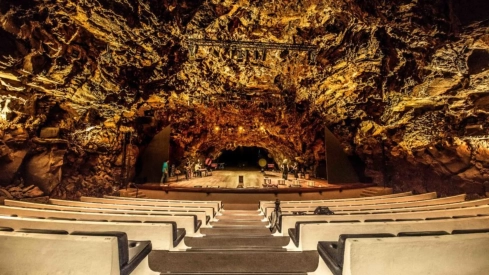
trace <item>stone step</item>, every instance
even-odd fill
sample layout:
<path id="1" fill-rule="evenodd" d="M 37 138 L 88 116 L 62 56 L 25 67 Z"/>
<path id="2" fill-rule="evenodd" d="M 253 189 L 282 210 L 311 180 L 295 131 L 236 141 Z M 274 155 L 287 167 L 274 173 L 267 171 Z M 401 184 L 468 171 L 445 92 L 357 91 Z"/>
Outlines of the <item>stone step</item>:
<path id="1" fill-rule="evenodd" d="M 224 210 L 223 213 L 231 215 L 250 215 L 258 214 L 262 213 L 258 210 Z"/>
<path id="2" fill-rule="evenodd" d="M 251 247 L 282 247 L 288 245 L 290 241 L 290 238 L 285 236 L 258 236 L 244 237 L 234 236 L 234 237 L 214 235 L 215 236 L 195 237 L 184 237 L 184 243 L 188 246 L 193 248 L 210 247 L 240 247 L 244 246 Z"/>
<path id="3" fill-rule="evenodd" d="M 286 272 L 274 273 L 276 272 L 270 273 L 266 273 L 260 272 L 256 273 L 256 272 L 247 273 L 243 273 L 239 272 L 241 273 L 232 273 L 232 275 L 306 275 L 308 274 L 304 272 L 302 273 L 292 273 Z M 210 273 L 205 272 L 205 273 L 198 272 L 194 273 L 184 272 L 185 273 L 176 272 L 172 272 L 167 274 L 182 275 L 227 275 L 231 274 L 227 272 L 222 273 L 218 273 L 214 272 Z"/>
<path id="4" fill-rule="evenodd" d="M 236 220 L 253 221 L 259 221 L 263 219 L 265 217 L 263 216 L 248 216 L 250 215 L 242 216 L 232 216 L 220 215 L 215 217 L 219 220 Z"/>
<path id="5" fill-rule="evenodd" d="M 236 235 L 245 237 L 248 236 L 271 236 L 271 233 L 269 229 L 265 228 L 250 228 L 252 229 L 246 228 L 201 228 L 201 233 L 207 235 L 215 235 L 232 236 L 236 236 Z"/>
<path id="6" fill-rule="evenodd" d="M 263 228 L 267 228 L 265 227 L 269 224 L 268 223 L 260 224 L 262 225 L 244 224 L 221 224 L 218 222 L 212 224 L 212 228 L 245 228 L 249 229 L 258 228 L 256 229 Z"/>
<path id="7" fill-rule="evenodd" d="M 224 246 L 216 247 L 218 246 L 214 247 L 195 247 L 197 248 L 192 247 L 191 249 L 186 251 L 264 251 L 277 252 L 282 251 L 284 252 L 288 250 L 282 247 L 254 247 L 242 246 L 238 246 L 228 247 Z"/>
<path id="8" fill-rule="evenodd" d="M 270 223 L 267 222 L 259 221 L 239 220 L 219 220 L 215 222 L 211 222 L 211 225 L 249 225 L 262 226 L 266 226 Z"/>
<path id="9" fill-rule="evenodd" d="M 221 251 L 217 250 L 205 251 L 195 251 L 189 250 L 184 252 L 152 251 L 149 256 L 149 266 L 154 271 L 166 274 L 191 273 L 237 273 L 272 273 L 279 274 L 312 272 L 317 268 L 319 261 L 319 256 L 317 251 L 305 251 L 301 252 L 269 251 L 249 250 L 251 251 Z"/>

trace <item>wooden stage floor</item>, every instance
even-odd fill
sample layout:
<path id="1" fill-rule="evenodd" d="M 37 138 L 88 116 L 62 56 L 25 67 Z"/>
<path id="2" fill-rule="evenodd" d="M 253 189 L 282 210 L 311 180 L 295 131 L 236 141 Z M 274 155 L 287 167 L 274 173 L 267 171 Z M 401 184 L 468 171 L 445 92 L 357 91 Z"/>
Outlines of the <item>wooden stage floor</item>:
<path id="1" fill-rule="evenodd" d="M 276 187 L 279 182 L 282 178 L 282 173 L 267 171 L 263 174 L 257 169 L 244 169 L 240 170 L 228 168 L 224 170 L 217 170 L 213 171 L 211 176 L 196 177 L 186 180 L 184 175 L 179 175 L 178 179 L 175 177 L 170 178 L 169 182 L 165 184 L 155 183 L 148 183 L 138 186 L 142 189 L 163 190 L 178 190 L 193 191 L 213 189 L 213 192 L 225 191 L 260 192 L 296 192 L 300 190 L 302 192 L 316 192 L 322 190 L 332 190 L 362 188 L 372 186 L 372 184 L 355 183 L 345 184 L 329 184 L 326 180 L 313 178 L 308 180 L 299 178 L 296 182 L 293 174 L 289 174 L 285 184 L 281 184 Z M 270 179 L 269 183 L 276 185 L 264 187 L 265 179 Z M 239 183 L 239 176 L 243 176 L 243 182 L 242 187 L 238 187 Z"/>
<path id="2" fill-rule="evenodd" d="M 184 176 L 179 176 L 179 180 L 177 183 L 176 178 L 172 178 L 169 184 L 173 187 L 192 188 L 196 186 L 200 186 L 210 188 L 237 188 L 239 183 L 239 176 L 243 176 L 243 188 L 263 188 L 262 184 L 263 184 L 265 178 L 270 179 L 272 184 L 277 184 L 278 180 L 282 179 L 282 174 L 278 172 L 268 172 L 262 173 L 258 170 L 217 170 L 213 171 L 211 176 L 196 177 L 186 180 Z M 279 188 L 287 188 L 294 183 L 294 175 L 290 174 L 289 173 L 288 178 L 284 185 L 279 185 Z M 325 187 L 329 185 L 326 180 L 316 179 L 311 179 L 316 185 Z M 302 188 L 307 188 L 307 180 L 299 179 Z"/>

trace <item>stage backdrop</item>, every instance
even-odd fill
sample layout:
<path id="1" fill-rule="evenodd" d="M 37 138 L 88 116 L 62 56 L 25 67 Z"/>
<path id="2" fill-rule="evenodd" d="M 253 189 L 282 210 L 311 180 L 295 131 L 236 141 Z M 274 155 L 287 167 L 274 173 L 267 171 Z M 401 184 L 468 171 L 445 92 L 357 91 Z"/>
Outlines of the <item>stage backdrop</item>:
<path id="1" fill-rule="evenodd" d="M 162 168 L 163 162 L 169 160 L 170 136 L 171 131 L 171 127 L 169 126 L 165 128 L 154 137 L 148 146 L 140 156 L 141 170 L 140 174 L 135 178 L 141 179 L 142 182 L 148 182 L 152 183 L 159 182 L 161 178 L 162 174 Z"/>
<path id="2" fill-rule="evenodd" d="M 355 183 L 359 182 L 358 176 L 350 161 L 348 157 L 344 151 L 340 143 L 330 130 L 325 127 L 325 141 L 326 161 L 327 179 L 329 183 Z"/>

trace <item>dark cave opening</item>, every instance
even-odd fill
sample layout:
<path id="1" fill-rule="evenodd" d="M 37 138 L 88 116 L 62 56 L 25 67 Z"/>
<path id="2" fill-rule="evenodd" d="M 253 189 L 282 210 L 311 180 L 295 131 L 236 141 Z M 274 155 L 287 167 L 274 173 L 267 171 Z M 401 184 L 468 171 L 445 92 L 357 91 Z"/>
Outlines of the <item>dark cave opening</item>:
<path id="1" fill-rule="evenodd" d="M 221 163 L 225 163 L 226 167 L 239 168 L 260 168 L 259 161 L 261 159 L 265 159 L 268 164 L 273 164 L 275 163 L 271 154 L 266 149 L 259 147 L 252 146 L 252 147 L 240 146 L 233 150 L 223 150 L 217 159 L 217 162 Z"/>

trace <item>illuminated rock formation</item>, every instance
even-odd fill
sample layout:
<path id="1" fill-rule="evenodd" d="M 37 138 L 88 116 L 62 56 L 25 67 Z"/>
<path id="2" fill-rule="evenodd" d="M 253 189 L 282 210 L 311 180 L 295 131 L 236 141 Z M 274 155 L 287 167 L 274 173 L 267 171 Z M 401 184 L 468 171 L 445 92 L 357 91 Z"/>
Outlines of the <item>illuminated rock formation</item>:
<path id="1" fill-rule="evenodd" d="M 191 1 L 104 0 L 8 1 L 0 3 L 0 180 L 1 186 L 36 185 L 47 195 L 66 198 L 108 193 L 121 182 L 123 132 L 132 132 L 128 155 L 133 168 L 139 153 L 162 127 L 172 124 L 174 142 L 179 148 L 179 157 L 217 156 L 221 150 L 245 146 L 258 146 L 268 149 L 276 160 L 299 158 L 308 164 L 324 159 L 323 127 L 327 125 L 341 141 L 347 153 L 361 158 L 366 165 L 366 173 L 375 183 L 393 186 L 398 190 L 437 191 L 446 194 L 465 192 L 482 195 L 489 190 L 489 141 L 483 137 L 489 134 L 489 27 L 487 15 L 462 11 L 488 9 L 482 4 L 468 0 L 462 10 L 458 1 L 405 0 L 389 1 L 328 0 L 274 1 L 227 0 Z M 318 47 L 316 60 L 310 53 L 291 50 L 241 51 L 237 48 L 199 46 L 189 51 L 189 39 L 310 45 Z M 147 110 L 154 111 L 154 116 L 145 116 Z"/>

